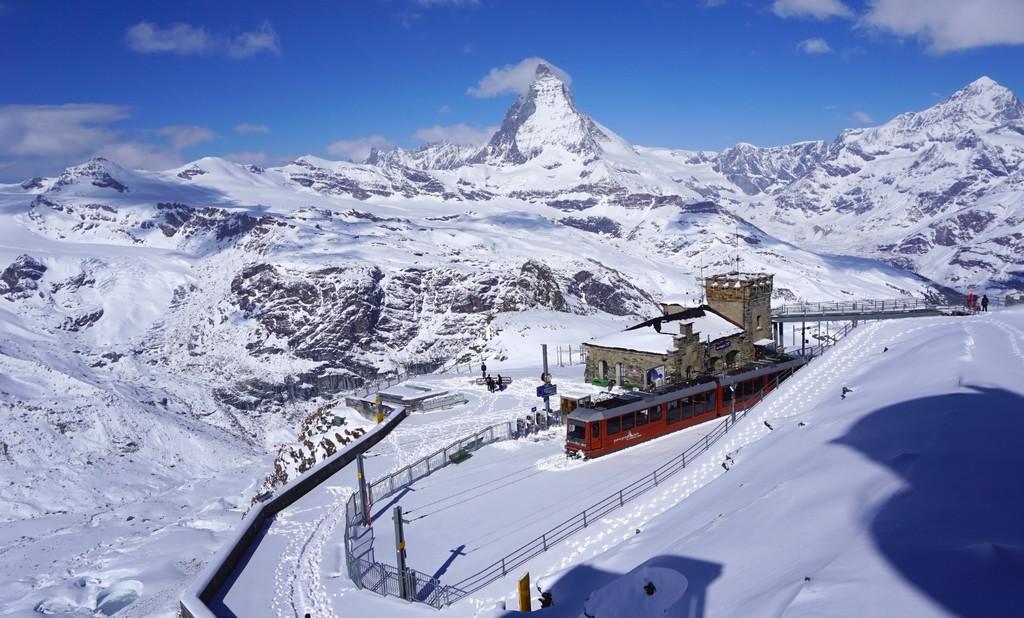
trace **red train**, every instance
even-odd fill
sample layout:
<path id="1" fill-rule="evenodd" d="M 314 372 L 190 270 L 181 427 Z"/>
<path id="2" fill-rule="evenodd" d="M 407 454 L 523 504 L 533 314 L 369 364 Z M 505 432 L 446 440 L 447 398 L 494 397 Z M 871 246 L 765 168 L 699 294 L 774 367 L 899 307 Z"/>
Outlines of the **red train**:
<path id="1" fill-rule="evenodd" d="M 701 380 L 665 386 L 650 392 L 640 391 L 630 392 L 586 405 L 581 404 L 567 416 L 566 452 L 571 455 L 581 454 L 588 459 L 623 449 L 694 425 L 749 408 L 806 362 L 804 359 L 794 359 L 741 369 L 728 373 L 705 377 Z"/>

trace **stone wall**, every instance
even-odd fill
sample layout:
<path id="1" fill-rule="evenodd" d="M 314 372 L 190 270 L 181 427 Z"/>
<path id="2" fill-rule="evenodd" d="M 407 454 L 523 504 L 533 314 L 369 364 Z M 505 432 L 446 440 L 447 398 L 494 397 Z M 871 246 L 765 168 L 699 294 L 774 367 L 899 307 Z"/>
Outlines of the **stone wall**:
<path id="1" fill-rule="evenodd" d="M 771 338 L 771 317 L 770 310 L 774 276 L 769 274 L 751 274 L 732 273 L 706 278 L 705 283 L 705 292 L 708 305 L 718 312 L 743 327 L 752 342 L 765 338 Z"/>
<path id="2" fill-rule="evenodd" d="M 696 333 L 675 338 L 677 349 L 660 354 L 605 347 L 584 343 L 586 350 L 585 380 L 589 382 L 599 378 L 614 379 L 617 383 L 636 386 L 644 386 L 644 380 L 647 370 L 663 365 L 669 381 L 679 381 L 710 371 L 719 371 L 727 367 L 731 352 L 736 352 L 733 364 L 742 364 L 754 360 L 754 349 L 750 339 L 745 332 L 723 339 L 716 344 L 722 348 L 717 350 L 715 342 L 709 345 L 699 339 L 700 334 Z M 602 360 L 606 365 L 606 373 L 602 376 Z M 617 367 L 621 363 L 622 375 L 620 380 Z"/>

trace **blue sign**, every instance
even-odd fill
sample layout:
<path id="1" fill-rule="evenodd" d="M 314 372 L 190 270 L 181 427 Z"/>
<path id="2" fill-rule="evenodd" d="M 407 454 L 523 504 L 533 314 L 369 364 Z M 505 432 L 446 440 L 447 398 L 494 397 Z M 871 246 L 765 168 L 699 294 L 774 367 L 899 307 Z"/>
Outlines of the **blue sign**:
<path id="1" fill-rule="evenodd" d="M 532 407 L 531 408 L 531 413 L 535 413 L 537 412 L 537 408 L 538 407 L 534 406 Z"/>
<path id="2" fill-rule="evenodd" d="M 730 347 L 732 343 L 728 340 L 723 340 L 725 341 L 720 341 L 714 344 L 714 348 L 717 350 L 722 350 Z"/>
<path id="3" fill-rule="evenodd" d="M 549 397 L 555 395 L 557 392 L 557 388 L 555 384 L 546 384 L 537 387 L 536 392 L 538 397 Z"/>

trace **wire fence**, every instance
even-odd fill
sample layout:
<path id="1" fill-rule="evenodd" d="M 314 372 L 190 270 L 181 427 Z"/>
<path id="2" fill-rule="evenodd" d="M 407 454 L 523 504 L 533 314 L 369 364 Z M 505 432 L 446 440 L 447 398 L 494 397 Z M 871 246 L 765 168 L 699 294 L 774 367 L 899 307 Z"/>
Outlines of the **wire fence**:
<path id="1" fill-rule="evenodd" d="M 385 596 L 392 596 L 422 602 L 439 609 L 464 597 L 466 593 L 452 586 L 441 584 L 438 579 L 407 567 L 404 574 L 395 566 L 376 561 L 373 551 L 373 527 L 363 525 L 364 518 L 357 493 L 352 493 L 346 502 L 344 547 L 348 574 L 357 587 Z"/>
<path id="2" fill-rule="evenodd" d="M 806 315 L 816 317 L 820 316 L 889 313 L 910 313 L 920 311 L 936 310 L 938 311 L 975 310 L 967 306 L 965 296 L 954 300 L 939 301 L 915 298 L 891 299 L 866 299 L 846 301 L 808 302 L 789 303 L 773 307 L 770 314 L 774 317 L 781 317 Z M 988 306 L 995 308 L 1013 305 L 1018 302 L 1018 297 L 1012 295 L 988 297 Z"/>
<path id="3" fill-rule="evenodd" d="M 394 494 L 415 482 L 451 464 L 451 457 L 457 453 L 470 453 L 488 444 L 511 437 L 511 428 L 507 422 L 487 427 L 451 443 L 424 457 L 370 484 L 368 490 L 371 502 L 378 502 Z"/>
<path id="4" fill-rule="evenodd" d="M 790 350 L 786 349 L 786 353 L 795 356 L 808 359 L 821 355 L 825 349 L 834 345 L 842 338 L 846 336 L 856 325 L 851 322 L 834 331 L 831 331 L 828 335 L 821 339 L 819 343 L 812 346 L 803 346 Z M 820 331 L 817 336 L 821 337 Z"/>
<path id="5" fill-rule="evenodd" d="M 586 349 L 581 345 L 565 345 L 567 346 L 557 345 L 555 349 L 556 363 L 559 367 L 571 366 L 586 363 Z"/>

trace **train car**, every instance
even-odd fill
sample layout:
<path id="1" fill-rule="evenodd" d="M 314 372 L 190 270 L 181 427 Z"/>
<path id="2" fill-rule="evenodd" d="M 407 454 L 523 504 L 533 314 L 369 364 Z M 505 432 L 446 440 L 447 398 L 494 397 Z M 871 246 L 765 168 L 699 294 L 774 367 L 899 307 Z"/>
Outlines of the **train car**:
<path id="1" fill-rule="evenodd" d="M 593 458 L 613 452 L 701 423 L 750 408 L 807 361 L 801 358 L 771 363 L 761 363 L 694 381 L 666 386 L 652 391 L 629 392 L 578 407 L 567 416 L 566 454 Z"/>

